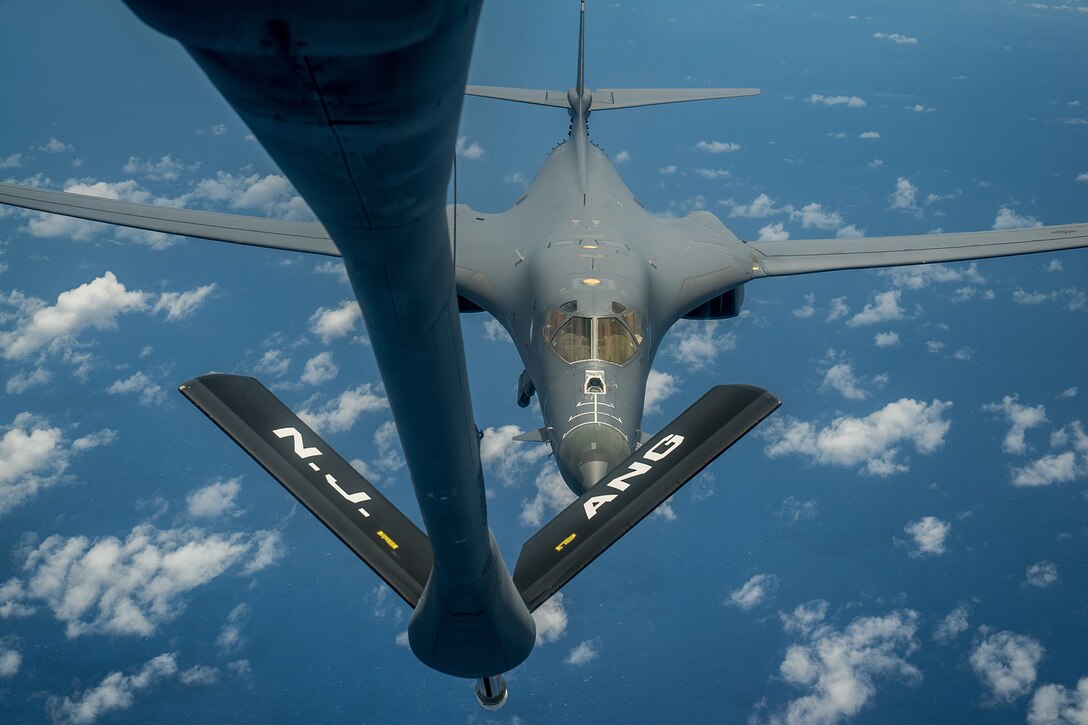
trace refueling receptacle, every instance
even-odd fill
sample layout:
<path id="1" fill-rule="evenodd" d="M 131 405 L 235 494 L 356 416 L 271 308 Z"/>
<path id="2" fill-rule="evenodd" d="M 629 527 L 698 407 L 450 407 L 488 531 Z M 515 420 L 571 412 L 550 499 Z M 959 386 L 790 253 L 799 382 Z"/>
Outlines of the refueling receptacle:
<path id="1" fill-rule="evenodd" d="M 508 689 L 502 674 L 480 678 L 476 682 L 475 693 L 479 703 L 485 710 L 496 711 L 502 708 L 508 699 Z"/>

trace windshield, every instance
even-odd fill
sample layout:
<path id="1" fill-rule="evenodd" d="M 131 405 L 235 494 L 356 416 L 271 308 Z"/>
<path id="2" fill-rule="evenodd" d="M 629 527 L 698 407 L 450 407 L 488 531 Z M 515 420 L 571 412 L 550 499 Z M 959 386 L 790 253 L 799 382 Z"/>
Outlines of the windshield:
<path id="1" fill-rule="evenodd" d="M 635 355 L 642 340 L 641 329 L 637 314 L 615 302 L 613 308 L 620 316 L 599 317 L 595 318 L 573 315 L 562 324 L 551 340 L 552 349 L 566 362 L 571 363 L 587 360 L 600 360 L 623 365 Z M 553 330 L 557 322 L 557 310 L 550 310 L 544 332 L 546 340 L 550 326 Z M 629 326 L 633 326 L 638 332 L 633 333 Z"/>

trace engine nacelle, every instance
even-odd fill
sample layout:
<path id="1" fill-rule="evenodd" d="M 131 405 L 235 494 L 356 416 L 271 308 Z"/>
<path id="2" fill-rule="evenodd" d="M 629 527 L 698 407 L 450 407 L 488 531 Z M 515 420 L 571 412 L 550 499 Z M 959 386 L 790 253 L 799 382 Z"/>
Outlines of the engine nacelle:
<path id="1" fill-rule="evenodd" d="M 718 319 L 726 319 L 738 316 L 744 297 L 744 287 L 741 285 L 707 301 L 684 314 L 682 319 L 695 319 L 699 320 Z"/>

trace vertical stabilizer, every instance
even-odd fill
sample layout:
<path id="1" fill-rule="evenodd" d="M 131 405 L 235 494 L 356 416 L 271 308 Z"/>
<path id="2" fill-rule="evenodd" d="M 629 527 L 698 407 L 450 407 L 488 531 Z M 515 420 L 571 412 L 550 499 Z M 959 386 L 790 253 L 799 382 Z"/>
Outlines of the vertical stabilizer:
<path id="1" fill-rule="evenodd" d="M 584 79 L 584 33 L 585 11 L 585 0 L 581 0 L 580 9 L 580 21 L 579 38 L 578 61 L 576 87 L 577 94 L 580 98 L 585 90 Z"/>

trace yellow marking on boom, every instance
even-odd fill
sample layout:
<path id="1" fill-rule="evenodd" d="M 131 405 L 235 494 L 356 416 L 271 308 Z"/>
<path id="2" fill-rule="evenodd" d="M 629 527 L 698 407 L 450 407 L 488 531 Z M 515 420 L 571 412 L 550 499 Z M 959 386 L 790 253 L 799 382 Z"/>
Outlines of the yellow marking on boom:
<path id="1" fill-rule="evenodd" d="M 572 541 L 576 538 L 576 533 L 572 533 L 559 544 L 554 548 L 558 552 L 560 551 Z"/>
<path id="2" fill-rule="evenodd" d="M 384 531 L 380 530 L 377 533 L 378 536 L 390 546 L 390 548 L 394 550 L 398 548 L 398 544 L 396 544 Z"/>

